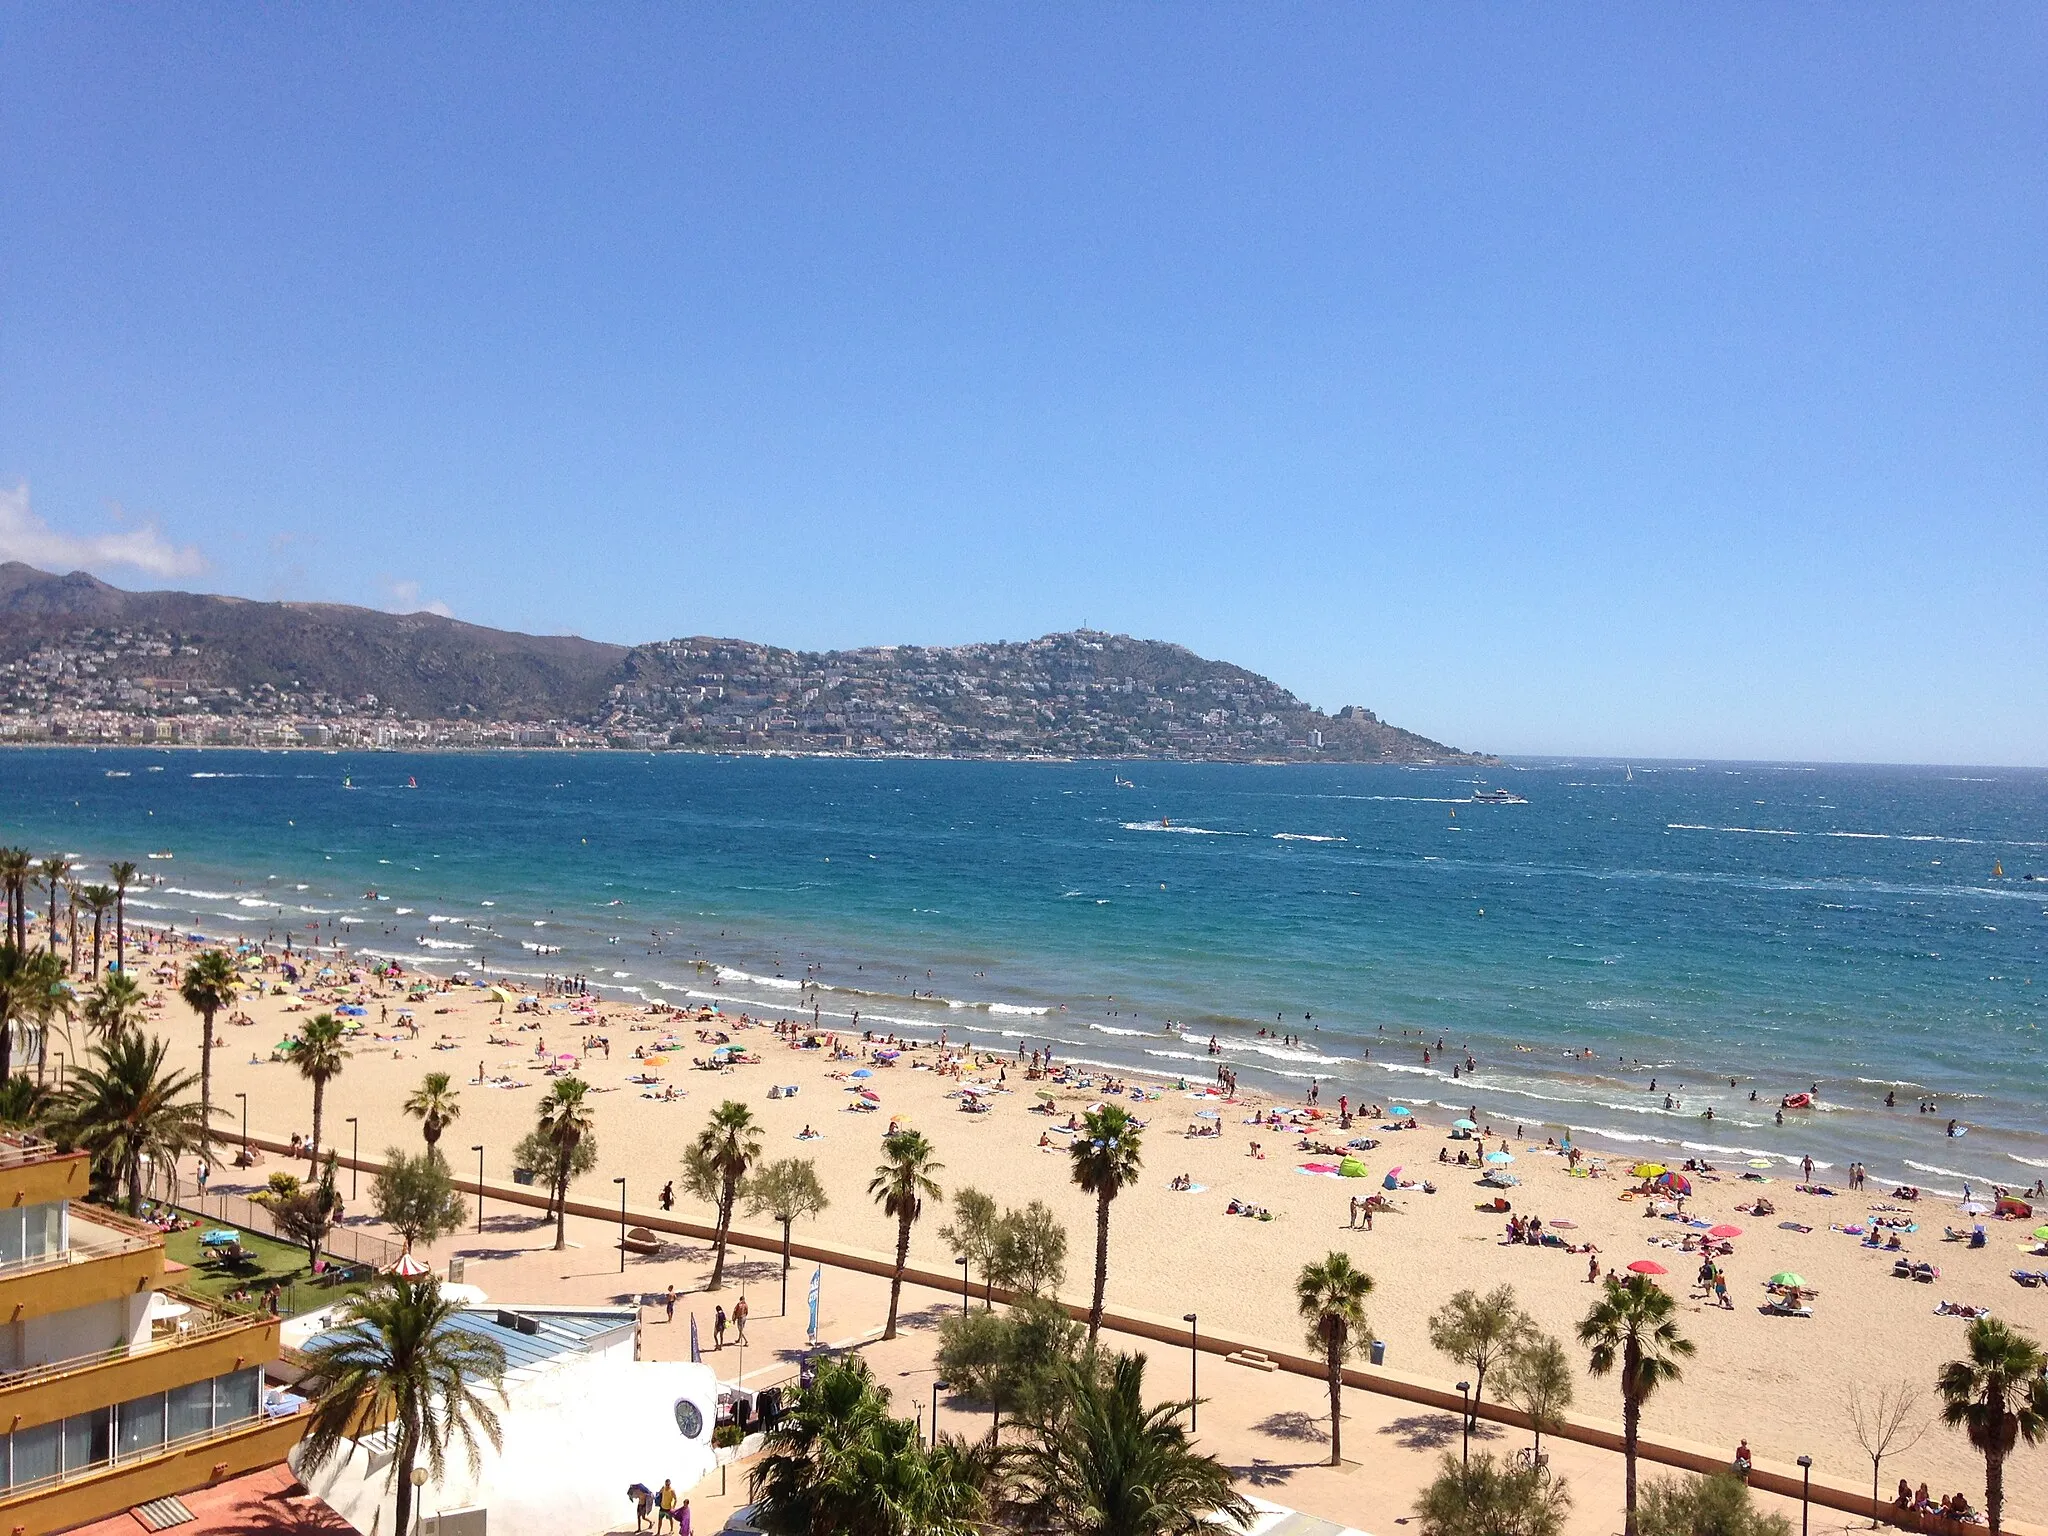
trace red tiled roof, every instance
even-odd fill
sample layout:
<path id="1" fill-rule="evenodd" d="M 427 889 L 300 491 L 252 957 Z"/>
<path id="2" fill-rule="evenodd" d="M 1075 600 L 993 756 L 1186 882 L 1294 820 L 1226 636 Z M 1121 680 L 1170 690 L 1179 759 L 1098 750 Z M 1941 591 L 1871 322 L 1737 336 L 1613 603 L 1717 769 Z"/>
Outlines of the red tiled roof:
<path id="1" fill-rule="evenodd" d="M 170 1527 L 165 1536 L 361 1536 L 353 1526 L 317 1497 L 307 1493 L 286 1465 L 281 1464 L 177 1496 L 197 1519 Z M 146 1536 L 150 1529 L 132 1510 L 74 1529 L 67 1536 Z"/>

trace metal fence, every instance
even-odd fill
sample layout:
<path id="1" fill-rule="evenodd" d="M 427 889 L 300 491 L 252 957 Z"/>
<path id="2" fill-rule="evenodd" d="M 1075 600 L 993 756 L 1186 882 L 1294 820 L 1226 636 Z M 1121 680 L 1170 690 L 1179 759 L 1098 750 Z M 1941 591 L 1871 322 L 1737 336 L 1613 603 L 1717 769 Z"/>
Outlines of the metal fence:
<path id="1" fill-rule="evenodd" d="M 280 1234 L 268 1208 L 241 1195 L 224 1192 L 210 1192 L 189 1202 L 188 1208 L 205 1219 L 245 1228 L 295 1246 L 296 1240 Z M 368 1265 L 382 1270 L 397 1262 L 403 1251 L 401 1246 L 379 1236 L 339 1224 L 329 1231 L 322 1250 L 335 1263 Z"/>

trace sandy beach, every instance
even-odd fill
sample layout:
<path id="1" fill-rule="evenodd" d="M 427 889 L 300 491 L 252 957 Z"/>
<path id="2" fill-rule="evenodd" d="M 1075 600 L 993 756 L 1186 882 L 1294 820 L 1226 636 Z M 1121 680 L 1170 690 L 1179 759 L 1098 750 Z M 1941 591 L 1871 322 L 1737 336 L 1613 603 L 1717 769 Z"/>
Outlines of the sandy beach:
<path id="1" fill-rule="evenodd" d="M 1988 1307 L 2038 1336 L 2048 1335 L 2048 1289 L 2021 1289 L 2007 1271 L 2048 1265 L 2021 1252 L 2033 1222 L 1988 1222 L 1987 1248 L 1943 1241 L 1943 1227 L 1971 1225 L 1947 1200 L 1895 1201 L 1882 1189 L 1822 1195 L 1740 1165 L 1696 1173 L 1681 1212 L 1639 1193 L 1628 1163 L 1590 1158 L 1574 1172 L 1558 1149 L 1497 1120 L 1461 1141 L 1439 1120 L 1396 1131 L 1384 1113 L 1339 1130 L 1333 1102 L 1306 1138 L 1335 1148 L 1360 1137 L 1379 1145 L 1354 1151 L 1369 1177 L 1334 1176 L 1338 1155 L 1302 1149 L 1303 1130 L 1248 1122 L 1301 1106 L 1255 1094 L 1223 1099 L 1208 1080 L 1121 1079 L 1119 1099 L 1146 1123 L 1143 1179 L 1114 1203 L 1108 1301 L 1116 1308 L 1170 1318 L 1195 1310 L 1208 1328 L 1297 1347 L 1290 1288 L 1301 1263 L 1341 1246 L 1377 1279 L 1370 1315 L 1392 1366 L 1456 1382 L 1460 1368 L 1429 1349 L 1426 1318 L 1453 1290 L 1512 1284 L 1524 1308 L 1583 1361 L 1571 1331 L 1590 1303 L 1589 1264 L 1662 1263 L 1698 1354 L 1647 1410 L 1647 1428 L 1785 1461 L 1810 1453 L 1820 1471 L 1852 1481 L 1870 1474 L 1848 1412 L 1849 1389 L 1908 1379 L 1928 1391 L 1939 1365 L 1960 1351 L 1965 1323 L 1935 1310 L 1945 1300 Z M 279 1139 L 310 1130 L 310 1089 L 275 1049 L 301 1017 L 343 1001 L 365 1009 L 346 1071 L 328 1087 L 325 1137 L 346 1153 L 357 1116 L 365 1155 L 419 1142 L 399 1104 L 426 1071 L 447 1071 L 460 1091 L 462 1114 L 442 1140 L 458 1168 L 480 1142 L 488 1178 L 509 1180 L 511 1146 L 530 1129 L 551 1070 L 571 1070 L 593 1085 L 600 1163 L 575 1189 L 586 1200 L 623 1174 L 633 1208 L 653 1210 L 686 1145 L 722 1099 L 745 1101 L 761 1124 L 766 1157 L 812 1157 L 833 1203 L 800 1237 L 880 1253 L 894 1233 L 865 1193 L 891 1120 L 921 1128 L 937 1147 L 942 1187 L 978 1186 L 1008 1205 L 1044 1199 L 1069 1228 L 1067 1297 L 1084 1299 L 1092 1258 L 1093 1203 L 1069 1183 L 1065 1124 L 1110 1089 L 1099 1071 L 1066 1082 L 1029 1079 L 1028 1058 L 967 1057 L 923 1041 L 884 1061 L 888 1046 L 840 1034 L 840 1058 L 734 1009 L 710 1021 L 549 996 L 524 1011 L 477 987 L 456 986 L 409 1004 L 417 1039 L 400 1037 L 406 983 L 346 982 L 310 995 L 247 996 L 217 1030 L 214 1095 L 222 1131 L 238 1131 L 245 1093 L 251 1131 Z M 1884 1475 L 1982 1494 L 1982 1465 L 1958 1433 L 1937 1428 Z M 171 1037 L 178 1064 L 197 1068 L 200 1029 L 172 986 L 153 984 L 152 1026 Z M 1933 1284 L 1893 1277 L 1897 1256 L 1834 1228 L 1867 1225 L 1875 1215 L 1906 1223 L 1904 1256 L 1939 1266 Z M 1730 1307 L 1694 1285 L 1700 1222 L 1741 1228 L 1723 1258 Z M 2008 1468 L 2009 1511 L 2020 1518 L 2048 1507 L 2048 1457 L 2021 1452 Z M 1498 1195 L 1580 1251 L 1505 1242 L 1507 1215 L 1477 1208 Z M 1766 1279 L 1795 1271 L 1812 1291 L 1811 1318 L 1764 1313 Z M 937 1269 L 953 1263 L 934 1211 L 915 1230 L 912 1261 Z M 1507 1149 L 1515 1187 L 1480 1187 L 1481 1168 L 1443 1160 Z M 1618 1415 L 1614 1383 L 1582 1378 L 1577 1407 Z M 1373 1192 L 1392 1200 L 1367 1231 L 1347 1226 L 1352 1201 Z M 751 1060 L 707 1070 L 719 1032 Z M 1270 1213 L 1270 1220 L 1225 1214 L 1233 1199 Z M 153 975 L 167 957 L 160 946 L 135 965 Z M 1435 1186 L 1385 1191 L 1387 1174 Z M 1776 1209 L 1760 1219 L 1751 1210 L 1760 1195 Z"/>

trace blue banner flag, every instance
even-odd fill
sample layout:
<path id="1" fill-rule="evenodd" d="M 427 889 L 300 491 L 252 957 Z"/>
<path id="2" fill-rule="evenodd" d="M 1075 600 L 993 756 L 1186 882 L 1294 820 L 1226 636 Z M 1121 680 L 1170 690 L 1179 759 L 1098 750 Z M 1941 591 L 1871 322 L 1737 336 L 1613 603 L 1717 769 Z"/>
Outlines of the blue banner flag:
<path id="1" fill-rule="evenodd" d="M 809 1311 L 808 1336 L 814 1340 L 819 1332 L 819 1310 L 822 1280 L 822 1265 L 815 1269 L 810 1282 L 808 1295 Z"/>
<path id="2" fill-rule="evenodd" d="M 691 1363 L 701 1363 L 701 1353 L 697 1320 L 693 1310 L 690 1317 L 690 1351 L 689 1358 Z"/>

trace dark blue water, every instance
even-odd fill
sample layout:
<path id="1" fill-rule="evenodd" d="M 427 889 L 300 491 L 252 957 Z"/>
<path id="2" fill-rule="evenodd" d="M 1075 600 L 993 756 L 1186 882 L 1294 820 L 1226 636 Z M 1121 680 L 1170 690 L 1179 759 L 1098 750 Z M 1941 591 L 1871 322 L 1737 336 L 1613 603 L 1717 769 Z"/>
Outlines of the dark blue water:
<path id="1" fill-rule="evenodd" d="M 824 1018 L 1004 1043 L 1056 1041 L 1063 1054 L 1209 1077 L 1211 1034 L 1246 1084 L 1438 1103 L 1626 1145 L 1687 1146 L 1727 1157 L 1851 1159 L 1934 1188 L 2033 1181 L 2048 1163 L 2048 773 L 2004 770 L 1539 765 L 1488 772 L 1529 804 L 1475 805 L 1470 769 L 874 762 L 556 753 L 441 755 L 25 750 L 4 757 L 0 836 L 101 861 L 166 850 L 137 914 L 206 933 L 334 938 L 447 970 L 580 973 L 623 993 L 716 996 L 729 1006 L 794 1012 L 808 974 Z M 1778 1098 L 1818 1081 L 1822 1107 L 1774 1122 Z"/>

